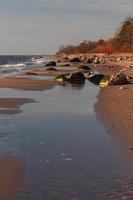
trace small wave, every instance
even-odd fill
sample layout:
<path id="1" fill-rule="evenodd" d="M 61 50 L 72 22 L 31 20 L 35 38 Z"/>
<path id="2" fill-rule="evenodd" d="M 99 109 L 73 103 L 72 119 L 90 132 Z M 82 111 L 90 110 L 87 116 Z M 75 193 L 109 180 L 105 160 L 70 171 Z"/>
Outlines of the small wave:
<path id="1" fill-rule="evenodd" d="M 15 73 L 30 69 L 40 67 L 45 66 L 45 64 L 51 59 L 47 56 L 31 56 L 24 58 L 21 55 L 19 59 L 19 56 L 15 56 L 13 57 L 12 55 L 12 61 L 11 63 L 11 58 L 7 56 L 4 57 L 2 57 L 5 61 L 5 63 L 0 65 L 0 75 L 1 77 L 5 76 L 5 74 L 7 75 L 15 72 Z M 19 60 L 21 61 L 18 61 Z"/>

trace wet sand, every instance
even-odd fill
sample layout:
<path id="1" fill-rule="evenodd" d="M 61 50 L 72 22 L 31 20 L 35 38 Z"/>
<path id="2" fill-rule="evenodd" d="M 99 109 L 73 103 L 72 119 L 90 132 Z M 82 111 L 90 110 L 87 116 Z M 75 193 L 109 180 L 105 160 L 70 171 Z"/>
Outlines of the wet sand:
<path id="1" fill-rule="evenodd" d="M 129 85 L 117 86 L 110 86 L 105 88 L 101 90 L 100 94 L 98 96 L 98 101 L 95 106 L 97 113 L 98 118 L 103 121 L 107 129 L 109 134 L 111 134 L 118 145 L 124 161 L 127 171 L 129 178 L 129 179 L 133 179 L 133 84 L 127 84 Z M 123 73 L 125 73 L 129 76 L 133 77 L 133 69 L 131 68 L 132 69 L 128 69 Z"/>
<path id="2" fill-rule="evenodd" d="M 34 101 L 33 99 L 23 98 L 0 98 L 0 114 L 9 114 L 7 115 L 12 114 L 17 114 L 21 112 L 22 112 L 21 107 L 23 105 L 29 103 L 33 103 Z"/>
<path id="3" fill-rule="evenodd" d="M 117 131 L 123 132 L 125 134 L 132 134 L 133 132 L 133 108 L 133 85 L 126 85 L 122 87 L 124 88 L 122 90 L 121 87 L 123 86 L 111 86 L 104 89 L 103 89 L 98 97 L 99 102 L 97 106 L 96 107 L 98 111 L 100 111 L 101 114 L 103 119 L 107 121 L 106 122 L 110 124 L 111 128 Z"/>
<path id="4" fill-rule="evenodd" d="M 7 77 L 9 78 L 0 79 L 0 88 L 11 88 L 21 90 L 28 90 L 26 91 L 31 90 L 29 91 L 36 90 L 41 90 L 39 91 L 46 89 L 52 89 L 57 83 L 55 81 L 43 80 L 44 81 L 40 80 L 33 80 L 31 79 L 29 80 L 25 78 L 21 77 Z"/>
<path id="5" fill-rule="evenodd" d="M 13 156 L 1 156 L 0 159 L 0 199 L 3 200 L 9 200 L 14 199 L 15 193 L 19 190 L 25 185 L 23 177 L 24 169 L 24 161 L 17 157 Z"/>
<path id="6" fill-rule="evenodd" d="M 133 84 L 126 84 L 128 85 L 109 86 L 103 89 L 101 89 L 101 91 L 98 97 L 98 101 L 96 105 L 96 110 L 100 112 L 101 114 L 100 116 L 108 123 L 106 124 L 110 124 L 110 127 L 116 131 L 121 132 L 125 134 L 129 134 L 133 133 L 133 108 Z M 131 77 L 133 77 L 133 69 L 131 68 L 126 68 L 128 69 L 124 71 L 125 74 Z"/>

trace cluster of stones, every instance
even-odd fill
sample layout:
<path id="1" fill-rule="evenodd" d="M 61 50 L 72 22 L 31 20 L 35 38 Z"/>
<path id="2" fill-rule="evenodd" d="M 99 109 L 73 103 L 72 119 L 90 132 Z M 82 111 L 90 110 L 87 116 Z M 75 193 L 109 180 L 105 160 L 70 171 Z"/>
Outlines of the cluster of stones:
<path id="1" fill-rule="evenodd" d="M 124 73 L 125 70 L 127 70 L 127 68 L 123 68 L 120 72 L 110 76 L 106 76 L 103 74 L 95 74 L 88 65 L 81 65 L 77 68 L 79 69 L 75 72 L 70 73 L 60 74 L 55 77 L 55 80 L 61 82 L 65 82 L 74 83 L 83 84 L 87 78 L 90 82 L 91 82 L 97 85 L 104 86 L 102 87 L 109 85 L 121 85 L 128 84 L 129 82 L 129 77 L 127 77 Z M 49 63 L 45 66 L 47 68 L 45 69 L 51 71 L 55 71 L 57 70 L 53 67 L 56 66 L 56 62 L 53 61 Z M 98 57 L 94 56 L 93 58 L 88 58 L 87 63 L 92 63 L 96 62 L 98 64 L 101 62 Z M 80 63 L 81 61 L 81 59 L 77 57 L 76 57 L 71 60 L 70 59 L 70 63 Z"/>
<path id="2" fill-rule="evenodd" d="M 110 55 L 102 55 L 104 56 L 100 55 L 102 56 L 92 55 L 94 56 L 82 56 L 76 57 L 72 59 L 70 59 L 70 62 L 83 62 L 87 64 L 98 64 L 113 63 L 117 63 L 128 62 L 133 63 L 133 56 L 126 56 Z"/>

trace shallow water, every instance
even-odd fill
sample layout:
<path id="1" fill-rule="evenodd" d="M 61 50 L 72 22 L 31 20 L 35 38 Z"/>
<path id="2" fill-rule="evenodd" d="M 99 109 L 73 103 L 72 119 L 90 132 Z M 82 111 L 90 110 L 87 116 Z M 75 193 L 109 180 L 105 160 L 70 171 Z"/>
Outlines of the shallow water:
<path id="1" fill-rule="evenodd" d="M 4 190 L 0 188 L 0 199 L 19 200 L 94 200 L 106 200 L 118 197 L 114 199 L 120 199 L 121 194 L 113 191 L 122 190 L 121 182 L 126 180 L 126 173 L 120 155 L 119 151 L 111 136 L 107 132 L 103 125 L 97 120 L 93 107 L 99 91 L 98 87 L 86 82 L 85 86 L 79 87 L 68 85 L 64 87 L 58 86 L 51 90 L 43 91 L 20 91 L 9 89 L 0 89 L 0 97 L 21 98 L 33 98 L 36 102 L 22 106 L 22 113 L 15 115 L 0 115 L 0 162 L 3 163 L 3 167 L 0 167 L 0 171 L 4 171 L 4 174 L 8 174 L 8 178 L 4 178 L 0 179 L 0 187 L 5 180 Z M 6 181 L 9 182 L 9 178 L 11 180 L 11 184 L 7 184 Z M 0 172 L 0 177 L 2 176 Z"/>

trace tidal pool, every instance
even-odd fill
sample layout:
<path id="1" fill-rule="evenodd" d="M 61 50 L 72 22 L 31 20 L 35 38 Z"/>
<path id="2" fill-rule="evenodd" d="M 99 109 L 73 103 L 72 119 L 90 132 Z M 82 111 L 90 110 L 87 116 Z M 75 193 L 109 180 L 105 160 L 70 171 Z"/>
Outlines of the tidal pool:
<path id="1" fill-rule="evenodd" d="M 123 163 L 121 159 L 119 151 L 111 136 L 104 127 L 97 119 L 94 110 L 94 105 L 99 91 L 98 87 L 87 82 L 82 87 L 78 87 L 70 85 L 61 86 L 57 86 L 50 90 L 44 91 L 19 91 L 11 89 L 0 89 L 0 98 L 31 98 L 35 100 L 35 103 L 26 104 L 21 106 L 21 113 L 14 115 L 0 115 L 0 160 L 1 164 L 3 159 L 9 158 L 6 162 L 9 165 L 7 171 L 14 172 L 13 160 L 17 163 L 16 168 L 17 177 L 13 174 L 10 179 L 14 186 L 13 191 L 9 191 L 9 184 L 4 184 L 4 191 L 6 195 L 2 194 L 4 198 L 2 200 L 8 199 L 12 200 L 106 200 L 114 198 L 116 199 L 120 199 L 121 194 L 115 194 L 115 190 L 122 190 L 120 183 L 127 177 Z M 4 176 L 1 180 L 0 181 L 4 181 Z"/>

